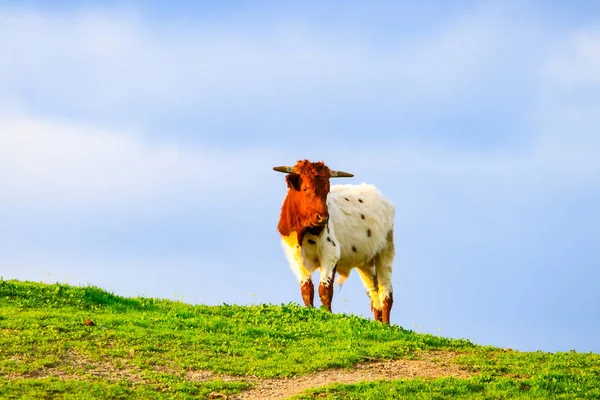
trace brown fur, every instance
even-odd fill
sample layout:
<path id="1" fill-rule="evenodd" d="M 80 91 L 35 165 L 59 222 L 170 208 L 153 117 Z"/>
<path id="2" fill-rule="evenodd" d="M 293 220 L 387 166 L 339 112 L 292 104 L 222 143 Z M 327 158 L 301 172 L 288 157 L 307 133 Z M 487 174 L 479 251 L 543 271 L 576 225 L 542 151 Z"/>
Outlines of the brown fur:
<path id="1" fill-rule="evenodd" d="M 330 187 L 330 169 L 322 162 L 313 163 L 307 160 L 300 160 L 294 167 L 294 173 L 286 175 L 286 181 L 289 189 L 282 206 L 278 227 L 279 233 L 284 236 L 288 236 L 296 231 L 299 245 L 302 241 L 304 235 L 308 229 L 316 227 L 320 225 L 317 220 L 317 216 L 321 216 L 325 222 L 328 218 L 328 210 L 326 202 Z"/>
<path id="2" fill-rule="evenodd" d="M 337 266 L 333 268 L 333 273 L 331 278 L 325 282 L 320 282 L 319 289 L 319 294 L 321 301 L 322 305 L 325 306 L 326 310 L 330 312 L 332 311 L 331 306 L 333 295 L 334 284 L 333 284 L 336 272 Z"/>
<path id="3" fill-rule="evenodd" d="M 374 309 L 373 310 L 374 316 L 374 320 L 377 321 L 382 322 L 382 310 Z"/>
<path id="4" fill-rule="evenodd" d="M 301 284 L 301 292 L 304 303 L 306 307 L 313 307 L 314 305 L 314 286 L 312 280 L 308 279 L 302 286 Z"/>
<path id="5" fill-rule="evenodd" d="M 382 319 L 380 320 L 384 323 L 389 325 L 390 323 L 390 313 L 392 308 L 393 300 L 393 294 L 391 294 L 383 300 L 381 315 Z"/>

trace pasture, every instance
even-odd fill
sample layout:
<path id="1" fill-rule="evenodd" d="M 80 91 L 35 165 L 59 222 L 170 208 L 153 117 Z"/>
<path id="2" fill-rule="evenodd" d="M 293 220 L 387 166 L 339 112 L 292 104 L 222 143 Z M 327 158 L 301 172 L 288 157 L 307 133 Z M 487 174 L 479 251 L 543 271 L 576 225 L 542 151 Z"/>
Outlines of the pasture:
<path id="1" fill-rule="evenodd" d="M 209 398 L 388 399 L 476 398 L 497 399 L 600 399 L 600 354 L 525 352 L 476 345 L 467 340 L 445 338 L 412 331 L 355 316 L 329 313 L 319 309 L 308 309 L 295 304 L 242 306 L 226 304 L 219 306 L 192 305 L 177 301 L 138 297 L 130 298 L 121 297 L 92 286 L 81 287 L 62 284 L 47 284 L 0 279 L 0 398 L 71 398 L 75 399 L 188 398 Z"/>

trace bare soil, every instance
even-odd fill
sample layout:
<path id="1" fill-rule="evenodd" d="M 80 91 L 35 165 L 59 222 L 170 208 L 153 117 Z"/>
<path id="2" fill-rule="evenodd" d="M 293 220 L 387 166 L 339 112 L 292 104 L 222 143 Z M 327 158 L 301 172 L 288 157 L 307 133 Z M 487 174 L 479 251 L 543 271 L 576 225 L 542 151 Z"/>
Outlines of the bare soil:
<path id="1" fill-rule="evenodd" d="M 459 354 L 451 352 L 424 352 L 419 354 L 419 359 L 414 360 L 404 359 L 361 363 L 350 369 L 330 369 L 299 377 L 289 378 L 265 379 L 215 374 L 209 371 L 179 371 L 175 368 L 158 367 L 156 371 L 176 374 L 183 373 L 186 380 L 200 382 L 218 379 L 227 381 L 248 382 L 254 384 L 253 388 L 238 395 L 228 396 L 218 393 L 212 393 L 208 398 L 233 400 L 237 399 L 285 399 L 309 389 L 327 386 L 337 383 L 350 384 L 368 381 L 422 378 L 456 377 L 461 378 L 470 377 L 471 373 L 453 361 Z M 110 381 L 126 378 L 134 382 L 145 382 L 141 372 L 134 365 L 117 365 L 113 362 L 99 363 L 70 350 L 62 361 L 73 368 L 71 373 L 62 368 L 46 368 L 26 375 L 10 374 L 7 379 L 41 378 L 52 376 L 64 379 L 86 380 L 85 374 Z"/>
<path id="2" fill-rule="evenodd" d="M 427 353 L 422 355 L 422 359 L 416 360 L 401 360 L 379 361 L 360 364 L 351 369 L 333 369 L 295 378 L 279 379 L 264 379 L 256 381 L 257 385 L 253 389 L 231 398 L 234 399 L 285 399 L 309 389 L 327 386 L 337 383 L 350 384 L 368 381 L 387 380 L 394 380 L 406 378 L 412 379 L 418 377 L 429 378 L 452 377 L 465 378 L 471 376 L 469 372 L 452 362 L 456 354 L 443 352 L 438 353 Z"/>

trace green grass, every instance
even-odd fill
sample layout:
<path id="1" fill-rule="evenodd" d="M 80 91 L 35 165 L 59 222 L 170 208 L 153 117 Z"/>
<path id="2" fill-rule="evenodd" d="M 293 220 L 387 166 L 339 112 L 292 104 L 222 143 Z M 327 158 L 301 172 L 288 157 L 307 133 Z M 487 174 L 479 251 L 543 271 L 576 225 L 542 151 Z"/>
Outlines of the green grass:
<path id="1" fill-rule="evenodd" d="M 306 395 L 295 397 L 299 399 L 323 398 L 328 399 L 386 399 L 390 398 L 415 399 L 600 399 L 600 357 L 596 354 L 561 353 L 553 354 L 538 352 L 531 353 L 521 352 L 502 352 L 480 349 L 460 360 L 478 373 L 469 379 L 443 378 L 428 381 L 423 379 L 371 382 L 352 385 L 334 385 L 327 388 L 308 391 Z"/>
<path id="2" fill-rule="evenodd" d="M 495 379 L 487 377 L 476 377 L 468 379 L 444 378 L 428 381 L 420 378 L 412 380 L 384 381 L 372 382 L 353 385 L 335 385 L 323 390 L 313 390 L 308 394 L 295 397 L 299 399 L 311 399 L 315 398 L 326 399 L 388 399 L 392 398 L 405 399 L 444 399 L 448 398 L 469 400 L 478 399 L 598 399 L 600 395 L 597 378 L 593 381 L 577 384 L 577 379 L 568 378 L 561 382 L 555 381 L 544 376 L 540 376 L 533 379 L 517 380 L 506 377 Z"/>
<path id="3" fill-rule="evenodd" d="M 328 313 L 317 309 L 307 309 L 294 304 L 243 306 L 193 306 L 181 302 L 148 298 L 124 298 L 91 286 L 85 287 L 0 280 L 0 398 L 206 398 L 211 391 L 226 394 L 239 393 L 252 385 L 243 379 L 250 376 L 262 378 L 291 377 L 336 367 L 350 367 L 365 360 L 419 357 L 421 350 L 450 350 L 464 354 L 457 360 L 476 374 L 470 379 L 404 380 L 374 384 L 340 385 L 310 392 L 304 398 L 315 396 L 332 398 L 557 398 L 600 398 L 600 358 L 597 354 L 504 352 L 494 348 L 477 346 L 466 340 L 457 340 L 417 333 L 394 326 L 390 327 L 363 318 Z M 190 379 L 190 375 L 206 371 L 216 374 L 203 379 Z M 95 327 L 83 324 L 86 317 L 94 321 Z M 228 379 L 219 379 L 219 374 L 227 375 Z"/>

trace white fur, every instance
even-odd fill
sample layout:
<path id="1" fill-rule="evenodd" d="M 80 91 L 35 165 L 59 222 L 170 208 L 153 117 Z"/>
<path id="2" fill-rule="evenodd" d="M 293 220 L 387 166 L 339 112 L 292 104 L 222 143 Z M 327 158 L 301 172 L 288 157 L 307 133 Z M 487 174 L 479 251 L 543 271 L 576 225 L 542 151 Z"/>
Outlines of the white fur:
<path id="1" fill-rule="evenodd" d="M 307 233 L 304 237 L 302 247 L 298 245 L 295 233 L 287 237 L 282 237 L 282 245 L 291 268 L 300 284 L 304 283 L 316 269 L 320 269 L 322 283 L 330 281 L 336 264 L 340 285 L 347 278 L 353 268 L 357 268 L 360 277 L 372 302 L 373 308 L 381 309 L 381 302 L 393 292 L 391 278 L 394 253 L 393 234 L 395 210 L 393 206 L 374 185 L 363 184 L 357 185 L 332 185 L 327 200 L 329 219 L 327 227 L 318 237 Z M 378 282 L 377 288 L 374 279 L 375 274 Z M 309 244 L 309 239 L 317 243 Z M 351 249 L 354 245 L 356 252 Z M 366 233 L 370 229 L 370 236 Z"/>

